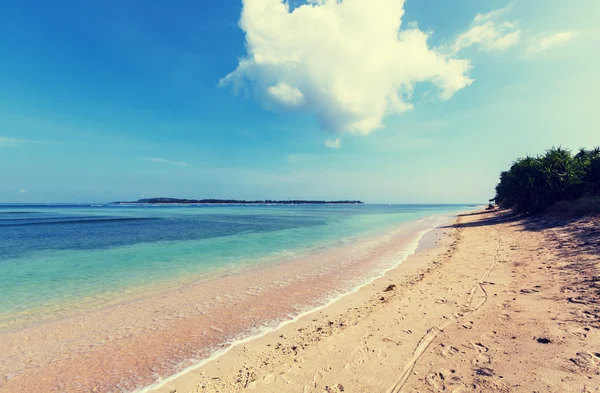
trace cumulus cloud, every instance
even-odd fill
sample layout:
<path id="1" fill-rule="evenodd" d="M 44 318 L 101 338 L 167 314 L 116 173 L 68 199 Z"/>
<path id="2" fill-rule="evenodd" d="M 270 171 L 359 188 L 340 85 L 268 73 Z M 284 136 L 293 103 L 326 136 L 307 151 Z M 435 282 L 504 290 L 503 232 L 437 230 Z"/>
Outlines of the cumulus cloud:
<path id="1" fill-rule="evenodd" d="M 332 149 L 339 149 L 341 146 L 341 140 L 340 138 L 336 138 L 338 139 L 326 140 L 324 141 L 325 146 Z"/>
<path id="2" fill-rule="evenodd" d="M 384 116 L 412 110 L 412 92 L 417 83 L 427 83 L 435 86 L 441 99 L 449 99 L 458 91 L 473 83 L 468 74 L 471 67 L 470 60 L 457 58 L 454 54 L 431 47 L 428 43 L 429 34 L 420 30 L 415 24 L 403 24 L 404 0 L 315 0 L 291 10 L 287 2 L 280 0 L 243 0 L 243 8 L 239 24 L 246 35 L 247 55 L 239 61 L 237 69 L 222 79 L 220 84 L 240 88 L 250 88 L 258 99 L 268 107 L 305 111 L 316 115 L 322 127 L 333 132 L 346 132 L 366 135 L 383 126 Z"/>
<path id="3" fill-rule="evenodd" d="M 144 159 L 157 163 L 161 163 L 174 165 L 186 167 L 190 166 L 187 163 L 183 162 L 179 162 L 168 160 L 169 159 L 151 157 L 147 157 Z"/>
<path id="4" fill-rule="evenodd" d="M 517 44 L 520 40 L 522 33 L 515 22 L 501 20 L 501 18 L 511 10 L 512 5 L 483 14 L 477 14 L 468 30 L 457 37 L 452 46 L 452 52 L 455 54 L 467 48 L 474 46 L 478 46 L 482 49 L 489 52 L 505 50 Z"/>
<path id="5" fill-rule="evenodd" d="M 551 48 L 558 46 L 563 45 L 570 41 L 577 36 L 577 32 L 573 31 L 563 31 L 539 37 L 533 40 L 532 41 L 528 48 L 528 53 L 533 54 L 543 52 Z"/>

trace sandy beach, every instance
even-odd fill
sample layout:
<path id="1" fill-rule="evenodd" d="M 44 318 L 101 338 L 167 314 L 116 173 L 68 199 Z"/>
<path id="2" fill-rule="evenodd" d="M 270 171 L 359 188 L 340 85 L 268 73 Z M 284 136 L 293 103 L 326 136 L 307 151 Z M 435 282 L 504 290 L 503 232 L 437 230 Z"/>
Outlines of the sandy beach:
<path id="1" fill-rule="evenodd" d="M 291 257 L 242 269 L 228 271 L 186 284 L 177 283 L 140 296 L 135 292 L 125 297 L 110 298 L 112 303 L 93 308 L 84 303 L 65 308 L 51 319 L 40 319 L 27 314 L 0 322 L 0 392 L 66 392 L 70 393 L 97 392 L 129 392 L 136 391 L 221 353 L 237 340 L 251 338 L 273 329 L 283 322 L 293 320 L 304 313 L 326 305 L 394 268 L 415 250 L 423 233 L 449 219 L 445 214 L 409 222 L 384 231 Z"/>
<path id="2" fill-rule="evenodd" d="M 264 267 L 190 284 L 94 310 L 79 312 L 23 327 L 16 323 L 5 328 L 0 335 L 1 393 L 99 392 L 175 393 L 210 392 L 455 392 L 600 392 L 600 311 L 599 307 L 600 221 L 597 217 L 566 221 L 544 217 L 520 219 L 507 211 L 475 211 L 451 219 L 422 235 L 433 224 L 431 217 L 405 226 L 391 233 Z M 281 325 L 261 326 L 268 319 Z M 367 272 L 374 277 L 364 283 Z"/>
<path id="3" fill-rule="evenodd" d="M 599 96 L 600 28 L 600 0 L 442 1 L 396 0 L 229 0 L 225 1 L 128 1 L 6 2 L 0 9 L 0 126 L 0 393 L 600 393 L 600 123 Z"/>
<path id="4" fill-rule="evenodd" d="M 317 311 L 262 337 L 239 345 L 217 359 L 145 391 L 162 393 L 213 392 L 459 392 L 600 392 L 600 317 L 598 284 L 600 222 L 596 217 L 565 222 L 544 218 L 517 219 L 506 212 L 477 212 L 459 217 L 455 225 L 440 228 L 426 236 L 425 245 L 398 268 L 325 309 Z"/>

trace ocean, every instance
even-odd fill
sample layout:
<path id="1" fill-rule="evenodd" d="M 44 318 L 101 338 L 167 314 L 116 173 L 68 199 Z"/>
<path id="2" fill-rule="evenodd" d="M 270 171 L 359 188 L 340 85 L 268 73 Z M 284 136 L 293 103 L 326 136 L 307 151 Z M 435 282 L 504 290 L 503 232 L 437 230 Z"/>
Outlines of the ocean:
<path id="1" fill-rule="evenodd" d="M 196 330 L 201 328 L 200 316 L 210 318 L 211 334 L 204 333 L 203 341 L 189 341 L 189 346 L 163 369 L 128 385 L 120 391 L 131 390 L 178 371 L 209 355 L 216 346 L 256 331 L 256 326 L 271 326 L 340 296 L 395 266 L 414 250 L 421 235 L 427 230 L 445 221 L 454 214 L 468 209 L 466 205 L 367 205 L 4 205 L 0 205 L 0 331 L 18 338 L 24 329 L 62 323 L 113 308 L 121 310 L 135 303 L 140 320 L 149 315 L 151 306 L 176 290 L 194 295 L 186 295 L 187 302 L 166 302 L 161 312 L 166 321 L 176 317 L 195 321 Z M 374 251 L 399 230 L 408 241 L 401 250 L 377 259 Z M 238 321 L 230 316 L 219 325 L 220 318 L 237 307 L 249 313 Z M 268 310 L 255 301 L 262 295 L 277 299 Z M 15 361 L 8 372 L 17 376 L 27 371 Z M 105 326 L 93 326 L 110 333 L 110 322 L 108 318 Z M 166 356 L 157 349 L 156 359 Z M 83 344 L 88 338 L 81 336 L 79 340 Z M 278 296 L 284 287 L 287 295 Z"/>

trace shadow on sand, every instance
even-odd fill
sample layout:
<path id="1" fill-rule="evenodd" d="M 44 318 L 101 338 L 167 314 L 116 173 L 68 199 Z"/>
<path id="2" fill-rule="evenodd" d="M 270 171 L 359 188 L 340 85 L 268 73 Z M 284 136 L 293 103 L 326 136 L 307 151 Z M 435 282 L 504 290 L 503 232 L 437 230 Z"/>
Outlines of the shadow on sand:
<path id="1" fill-rule="evenodd" d="M 510 222 L 514 222 L 521 221 L 524 215 L 516 214 L 509 210 L 495 210 L 491 211 L 485 211 L 463 214 L 459 215 L 459 217 L 465 217 L 481 215 L 488 214 L 492 215 L 480 219 L 476 221 L 465 223 L 459 223 L 442 227 L 443 228 L 456 228 L 479 227 L 493 225 Z"/>
<path id="2" fill-rule="evenodd" d="M 571 303 L 577 303 L 586 308 L 577 315 L 584 316 L 580 322 L 600 329 L 600 215 L 563 218 L 555 217 L 548 214 L 522 215 L 506 210 L 496 210 L 459 215 L 465 217 L 481 216 L 476 221 L 451 225 L 445 228 L 462 228 L 491 226 L 499 224 L 506 224 L 521 232 L 526 236 L 526 232 L 543 232 L 544 238 L 544 247 L 555 252 L 556 260 L 558 269 L 572 279 L 562 283 L 562 291 L 571 295 L 565 300 Z"/>
<path id="3" fill-rule="evenodd" d="M 575 223 L 599 222 L 600 216 L 576 216 L 567 218 L 561 217 L 555 217 L 544 213 L 532 214 L 519 214 L 515 213 L 511 210 L 492 210 L 490 211 L 482 211 L 457 215 L 460 217 L 469 217 L 481 215 L 489 215 L 476 221 L 465 223 L 461 223 L 445 226 L 442 228 L 457 228 L 478 227 L 508 223 L 521 226 L 523 230 L 530 231 L 540 231 L 548 229 L 568 226 Z"/>
<path id="4" fill-rule="evenodd" d="M 511 224 L 523 232 L 531 231 L 536 232 L 557 229 L 549 234 L 556 243 L 556 248 L 560 250 L 560 255 L 566 257 L 576 256 L 585 253 L 600 253 L 600 216 L 579 216 L 567 218 L 561 218 L 542 213 L 529 215 L 517 214 L 509 210 L 493 210 L 462 214 L 458 217 L 470 217 L 483 215 L 483 217 L 473 222 L 461 223 L 446 226 L 442 228 L 468 228 L 490 226 L 500 224 Z"/>

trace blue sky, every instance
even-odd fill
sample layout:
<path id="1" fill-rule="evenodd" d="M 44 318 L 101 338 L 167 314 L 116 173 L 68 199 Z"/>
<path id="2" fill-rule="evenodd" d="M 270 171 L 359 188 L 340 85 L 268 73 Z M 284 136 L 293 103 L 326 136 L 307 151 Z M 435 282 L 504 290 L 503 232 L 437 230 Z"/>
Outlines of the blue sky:
<path id="1" fill-rule="evenodd" d="M 403 7 L 400 0 L 345 0 L 347 9 L 331 4 L 291 2 L 287 11 L 277 8 L 278 0 L 225 0 L 213 2 L 161 1 L 48 2 L 18 1 L 3 5 L 0 19 L 0 202 L 102 202 L 156 196 L 200 198 L 356 198 L 371 202 L 483 202 L 492 197 L 499 173 L 517 157 L 556 145 L 575 148 L 600 144 L 599 77 L 600 32 L 594 17 L 600 14 L 599 1 L 517 0 L 512 3 L 493 0 L 407 0 Z M 403 12 L 400 38 L 386 27 L 385 16 Z"/>

